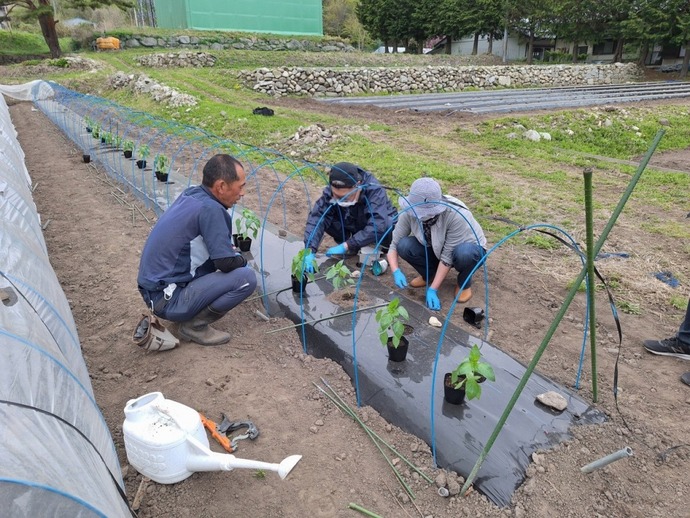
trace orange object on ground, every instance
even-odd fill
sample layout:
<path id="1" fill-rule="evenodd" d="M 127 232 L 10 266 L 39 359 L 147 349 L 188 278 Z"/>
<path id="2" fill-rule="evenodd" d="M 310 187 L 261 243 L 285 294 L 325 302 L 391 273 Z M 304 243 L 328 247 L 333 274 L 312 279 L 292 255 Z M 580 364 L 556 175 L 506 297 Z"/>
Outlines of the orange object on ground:
<path id="1" fill-rule="evenodd" d="M 120 49 L 120 39 L 113 37 L 99 37 L 96 41 L 96 45 L 99 50 L 113 50 Z"/>
<path id="2" fill-rule="evenodd" d="M 212 436 L 224 449 L 230 453 L 233 453 L 235 450 L 232 445 L 230 439 L 226 436 L 218 432 L 216 423 L 206 418 L 203 414 L 199 413 L 200 418 L 205 428 L 210 432 Z"/>

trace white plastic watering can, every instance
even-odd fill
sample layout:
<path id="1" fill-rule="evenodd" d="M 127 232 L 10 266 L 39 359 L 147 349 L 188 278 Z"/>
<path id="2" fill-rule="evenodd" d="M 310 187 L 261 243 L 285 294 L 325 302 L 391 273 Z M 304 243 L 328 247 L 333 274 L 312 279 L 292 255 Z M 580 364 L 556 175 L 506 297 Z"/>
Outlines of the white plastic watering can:
<path id="1" fill-rule="evenodd" d="M 153 392 L 129 401 L 124 409 L 125 419 L 123 426 L 124 441 L 128 462 L 143 475 L 158 483 L 171 484 L 185 479 L 195 472 L 208 471 L 230 471 L 236 468 L 258 469 L 276 471 L 283 480 L 301 459 L 302 455 L 291 455 L 278 464 L 237 458 L 233 455 L 216 453 L 210 450 L 207 436 L 197 411 L 174 401 L 165 399 L 161 392 Z"/>

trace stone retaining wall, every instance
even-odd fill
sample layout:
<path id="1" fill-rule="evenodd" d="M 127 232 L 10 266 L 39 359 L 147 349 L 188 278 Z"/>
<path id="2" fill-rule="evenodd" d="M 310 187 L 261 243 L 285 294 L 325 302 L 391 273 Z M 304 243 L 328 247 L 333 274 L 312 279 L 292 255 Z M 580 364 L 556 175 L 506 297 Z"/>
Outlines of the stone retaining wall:
<path id="1" fill-rule="evenodd" d="M 356 49 L 350 45 L 340 41 L 330 40 L 323 41 L 292 39 L 284 39 L 223 35 L 211 32 L 208 38 L 184 35 L 165 37 L 155 37 L 139 35 L 123 35 L 111 34 L 120 39 L 122 48 L 135 48 L 142 47 L 153 48 L 157 47 L 172 48 L 180 47 L 195 49 L 204 48 L 214 50 L 232 49 L 243 50 L 283 51 L 287 50 L 296 51 L 327 52 L 352 52 Z"/>
<path id="2" fill-rule="evenodd" d="M 166 67 L 211 67 L 215 65 L 216 57 L 208 53 L 202 52 L 184 52 L 173 53 L 149 54 L 138 57 L 136 61 L 141 65 L 155 68 Z"/>
<path id="3" fill-rule="evenodd" d="M 539 87 L 617 84 L 638 80 L 642 72 L 636 64 L 631 63 L 623 64 L 618 63 L 610 65 L 569 65 L 469 66 L 459 67 L 443 66 L 392 68 L 365 68 L 339 69 L 283 67 L 278 69 L 263 68 L 251 71 L 240 71 L 238 75 L 241 82 L 255 91 L 274 96 L 299 95 L 335 97 L 366 93 L 392 93 L 460 91 L 469 88 L 488 89 L 496 87 Z"/>

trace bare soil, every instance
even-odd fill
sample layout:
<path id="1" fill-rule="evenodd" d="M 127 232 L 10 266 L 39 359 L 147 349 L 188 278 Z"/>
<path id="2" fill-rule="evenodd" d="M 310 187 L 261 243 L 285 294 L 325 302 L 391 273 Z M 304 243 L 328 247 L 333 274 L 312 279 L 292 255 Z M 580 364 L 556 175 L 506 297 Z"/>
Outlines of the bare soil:
<path id="1" fill-rule="evenodd" d="M 95 393 L 119 453 L 130 504 L 141 485 L 142 476 L 127 464 L 122 434 L 123 410 L 128 400 L 156 390 L 219 421 L 222 412 L 238 420 L 252 420 L 262 432 L 258 440 L 240 442 L 239 457 L 276 462 L 293 453 L 304 457 L 284 482 L 273 471 L 262 476 L 252 470 L 196 474 L 175 485 L 146 484 L 138 510 L 140 517 L 250 517 L 356 516 L 347 506 L 351 501 L 385 517 L 416 516 L 616 517 L 689 516 L 690 428 L 690 389 L 678 381 L 690 363 L 644 353 L 642 339 L 672 336 L 684 315 L 666 303 L 673 294 L 688 298 L 686 283 L 675 289 L 653 278 L 651 273 L 662 270 L 676 271 L 682 279 L 690 278 L 687 243 L 648 234 L 639 228 L 639 210 L 625 211 L 611 237 L 608 250 L 630 252 L 630 259 L 612 257 L 598 262 L 601 272 L 623 279 L 625 298 L 639 305 L 639 314 L 620 313 L 623 335 L 616 407 L 612 391 L 618 339 L 604 293 L 598 292 L 598 407 L 610 417 L 605 425 L 575 428 L 573 439 L 537 455 L 509 508 L 500 509 L 474 490 L 466 496 L 439 497 L 436 489 L 403 467 L 402 473 L 417 495 L 415 501 L 407 498 L 381 454 L 356 422 L 342 413 L 312 385 L 324 378 L 355 408 L 351 381 L 336 362 L 305 356 L 296 332 L 265 335 L 266 330 L 290 324 L 272 319 L 268 323 L 256 314 L 262 307 L 255 301 L 245 302 L 217 324 L 234 336 L 228 346 L 206 348 L 184 341 L 178 349 L 161 354 L 147 353 L 135 347 L 130 337 L 144 307 L 135 285 L 140 251 L 156 216 L 92 165 L 81 162 L 81 153 L 41 113 L 20 102 L 10 109 L 36 190 L 34 196 L 43 221 L 52 264 L 71 305 Z M 488 262 L 490 299 L 489 341 L 526 364 L 531 360 L 580 266 L 567 253 L 508 244 Z M 572 387 L 577 372 L 583 333 L 585 294 L 578 294 L 537 367 L 551 379 Z M 383 420 L 370 407 L 356 410 L 368 425 L 435 480 L 442 471 L 434 467 L 428 445 Z M 439 126 L 439 120 L 428 116 L 397 116 L 369 109 L 359 117 L 413 126 L 417 130 Z M 580 473 L 580 467 L 626 446 L 633 448 L 634 456 L 589 474 Z M 581 378 L 581 397 L 592 400 L 591 372 L 587 356 Z M 484 274 L 476 274 L 473 306 L 484 307 Z M 687 207 L 673 207 L 656 216 L 686 223 Z M 672 153 L 673 167 L 689 171 L 690 150 Z M 439 318 L 445 317 L 453 288 L 450 278 L 439 293 L 444 306 Z M 453 321 L 478 337 L 484 333 L 461 321 L 459 307 Z M 302 229 L 305 213 L 289 214 L 292 227 Z M 416 296 L 423 305 L 423 290 Z M 309 103 L 284 100 L 279 103 Z"/>

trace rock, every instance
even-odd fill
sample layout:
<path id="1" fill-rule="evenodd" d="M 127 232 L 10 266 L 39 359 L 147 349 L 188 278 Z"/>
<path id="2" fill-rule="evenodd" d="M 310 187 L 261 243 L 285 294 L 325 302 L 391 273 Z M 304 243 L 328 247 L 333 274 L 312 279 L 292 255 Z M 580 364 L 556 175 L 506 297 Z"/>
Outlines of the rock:
<path id="1" fill-rule="evenodd" d="M 564 411 L 567 407 L 567 400 L 562 395 L 557 393 L 558 392 L 550 391 L 542 394 L 539 394 L 536 398 L 539 402 L 546 406 L 553 408 L 559 411 Z"/>
<path id="2" fill-rule="evenodd" d="M 527 139 L 536 142 L 540 141 L 541 140 L 541 136 L 540 135 L 537 131 L 533 130 L 528 130 L 522 135 Z"/>
<path id="3" fill-rule="evenodd" d="M 439 319 L 433 316 L 429 318 L 429 325 L 433 326 L 434 327 L 442 327 L 443 323 L 439 321 Z"/>
<path id="4" fill-rule="evenodd" d="M 441 471 L 439 474 L 436 478 L 435 481 L 436 486 L 440 488 L 441 487 L 445 487 L 447 483 L 447 478 L 445 472 Z"/>
<path id="5" fill-rule="evenodd" d="M 448 480 L 448 489 L 450 496 L 454 496 L 459 494 L 461 489 L 461 486 L 458 482 L 454 480 L 450 480 L 449 482 Z"/>

